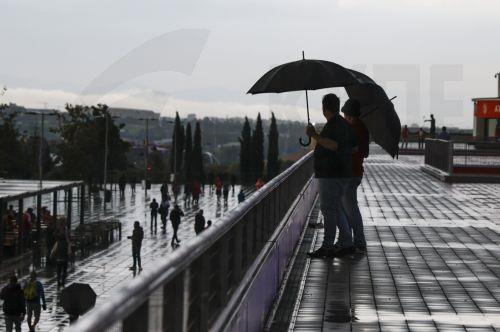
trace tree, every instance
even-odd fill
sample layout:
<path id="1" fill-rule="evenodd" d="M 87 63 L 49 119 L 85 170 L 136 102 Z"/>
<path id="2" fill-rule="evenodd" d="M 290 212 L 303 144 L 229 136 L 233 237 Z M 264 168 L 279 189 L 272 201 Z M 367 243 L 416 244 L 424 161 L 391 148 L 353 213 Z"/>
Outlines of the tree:
<path id="1" fill-rule="evenodd" d="M 185 180 L 187 181 L 191 181 L 192 169 L 192 165 L 191 161 L 192 161 L 193 150 L 192 141 L 191 124 L 189 122 L 186 126 L 185 137 L 185 141 L 184 162 L 184 166 Z"/>
<path id="2" fill-rule="evenodd" d="M 268 147 L 267 162 L 267 176 L 269 180 L 275 177 L 279 172 L 280 167 L 279 156 L 279 134 L 275 117 L 273 112 L 272 114 L 271 123 L 269 131 Z"/>
<path id="3" fill-rule="evenodd" d="M 176 112 L 172 142 L 172 150 L 170 164 L 171 168 L 171 172 L 176 173 L 181 169 L 182 165 L 183 157 L 182 159 L 184 148 L 184 129 L 181 122 L 178 112 Z"/>
<path id="4" fill-rule="evenodd" d="M 247 117 L 245 117 L 245 120 L 241 134 L 241 137 L 239 138 L 240 144 L 240 178 L 243 183 L 248 183 L 251 181 L 252 161 L 252 140 L 251 129 L 250 124 Z"/>
<path id="5" fill-rule="evenodd" d="M 66 104 L 66 114 L 60 116 L 60 122 L 59 127 L 55 130 L 60 134 L 61 142 L 57 145 L 58 153 L 58 159 L 61 163 L 60 171 L 62 178 L 82 179 L 90 183 L 103 180 L 104 168 L 104 158 L 106 123 L 106 117 L 108 122 L 108 162 L 107 164 L 108 172 L 115 170 L 124 170 L 127 166 L 127 159 L 126 155 L 131 145 L 120 138 L 120 130 L 124 125 L 117 126 L 108 110 L 108 106 L 100 104 L 96 106 L 87 106 Z"/>
<path id="6" fill-rule="evenodd" d="M 28 157 L 26 144 L 20 139 L 20 135 L 15 123 L 16 113 L 4 111 L 9 107 L 5 105 L 0 104 L 0 177 L 5 177 L 14 178 L 18 177 L 23 178 L 28 178 L 32 176 L 31 169 L 34 161 L 30 161 Z"/>
<path id="7" fill-rule="evenodd" d="M 196 124 L 194 136 L 194 143 L 192 153 L 192 173 L 194 177 L 198 179 L 203 180 L 205 176 L 203 162 L 202 146 L 201 139 L 201 131 L 200 124 L 198 121 Z"/>
<path id="8" fill-rule="evenodd" d="M 253 179 L 251 180 L 255 180 L 263 177 L 264 163 L 264 137 L 261 116 L 259 112 L 257 119 L 255 129 L 252 136 L 252 166 L 253 164 L 252 170 Z"/>

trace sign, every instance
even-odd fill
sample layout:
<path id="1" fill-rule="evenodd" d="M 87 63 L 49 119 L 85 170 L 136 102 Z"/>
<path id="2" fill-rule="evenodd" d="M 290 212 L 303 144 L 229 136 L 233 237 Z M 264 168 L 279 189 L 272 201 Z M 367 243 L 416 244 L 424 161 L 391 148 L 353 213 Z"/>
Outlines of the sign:
<path id="1" fill-rule="evenodd" d="M 474 115 L 475 117 L 479 118 L 496 119 L 500 119 L 500 99 L 492 99 L 490 100 L 479 100 L 475 102 Z"/>

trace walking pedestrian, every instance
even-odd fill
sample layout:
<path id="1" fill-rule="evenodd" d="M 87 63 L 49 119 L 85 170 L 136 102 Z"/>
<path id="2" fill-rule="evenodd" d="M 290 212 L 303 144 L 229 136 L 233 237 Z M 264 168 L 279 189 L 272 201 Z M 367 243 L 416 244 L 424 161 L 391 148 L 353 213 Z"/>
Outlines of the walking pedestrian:
<path id="1" fill-rule="evenodd" d="M 191 184 L 187 181 L 184 186 L 184 207 L 190 206 L 191 196 Z"/>
<path id="2" fill-rule="evenodd" d="M 197 235 L 202 232 L 205 228 L 205 218 L 203 214 L 204 212 L 201 208 L 195 216 L 195 219 L 194 228 L 196 235 Z"/>
<path id="3" fill-rule="evenodd" d="M 363 223 L 357 200 L 357 191 L 363 177 L 364 171 L 363 163 L 365 158 L 369 156 L 369 134 L 363 123 L 359 118 L 360 114 L 360 105 L 358 101 L 350 99 L 345 104 L 342 110 L 347 121 L 351 126 L 356 136 L 358 144 L 358 149 L 352 155 L 352 173 L 353 177 L 349 179 L 349 181 L 346 192 L 342 197 L 342 210 L 347 220 L 352 231 L 353 244 L 357 253 L 366 253 L 366 242 L 363 227 Z M 340 243 L 345 242 L 345 239 L 339 240 Z"/>
<path id="4" fill-rule="evenodd" d="M 164 233 L 166 232 L 166 227 L 167 219 L 169 211 L 169 207 L 170 207 L 169 201 L 170 199 L 168 195 L 167 195 L 166 199 L 162 201 L 158 210 L 158 212 L 160 215 L 162 226 L 163 227 L 161 227 Z"/>
<path id="5" fill-rule="evenodd" d="M 175 181 L 172 184 L 172 190 L 174 198 L 174 203 L 177 203 L 177 199 L 180 191 L 179 184 L 178 185 L 177 180 L 173 180 Z"/>
<path id="6" fill-rule="evenodd" d="M 1 290 L 0 295 L 0 299 L 4 301 L 3 304 L 3 310 L 5 323 L 7 332 L 12 332 L 15 325 L 15 332 L 21 332 L 21 325 L 23 320 L 26 313 L 24 294 L 19 284 L 16 276 L 12 275 L 10 278 L 9 283 Z"/>
<path id="7" fill-rule="evenodd" d="M 227 205 L 228 203 L 228 199 L 230 188 L 230 187 L 229 183 L 225 182 L 223 186 L 223 191 L 224 205 Z"/>
<path id="8" fill-rule="evenodd" d="M 153 232 L 153 227 L 155 232 L 157 231 L 157 217 L 159 205 L 156 200 L 156 199 L 153 198 L 152 203 L 151 201 L 149 208 L 150 206 L 151 225 L 151 232 Z"/>
<path id="9" fill-rule="evenodd" d="M 425 146 L 425 130 L 424 132 L 423 128 L 420 128 L 418 132 L 418 149 L 423 149 Z"/>
<path id="10" fill-rule="evenodd" d="M 408 148 L 408 146 L 409 130 L 407 126 L 407 125 L 404 125 L 401 132 L 401 140 L 402 138 L 401 148 Z"/>
<path id="11" fill-rule="evenodd" d="M 217 202 L 219 205 L 222 192 L 222 182 L 220 178 L 218 177 L 216 177 L 215 182 L 215 190 L 217 198 Z"/>
<path id="12" fill-rule="evenodd" d="M 68 260 L 70 255 L 70 247 L 68 239 L 64 234 L 59 234 L 56 238 L 56 242 L 51 252 L 51 260 L 55 261 L 56 265 L 57 285 L 64 287 L 67 275 Z"/>
<path id="13" fill-rule="evenodd" d="M 178 238 L 177 234 L 178 228 L 181 222 L 181 217 L 185 215 L 184 214 L 183 212 L 177 204 L 175 204 L 174 208 L 170 213 L 170 218 L 173 230 L 173 234 L 171 242 L 172 246 L 174 245 L 174 239 L 178 245 L 181 241 Z"/>
<path id="14" fill-rule="evenodd" d="M 137 179 L 134 177 L 133 177 L 130 182 L 131 190 L 132 194 L 135 194 L 136 189 L 136 185 Z"/>
<path id="15" fill-rule="evenodd" d="M 233 173 L 231 176 L 231 185 L 233 193 L 233 197 L 234 196 L 235 186 L 237 179 L 235 175 Z"/>
<path id="16" fill-rule="evenodd" d="M 319 194 L 321 210 L 324 218 L 325 231 L 322 246 L 317 250 L 307 254 L 311 258 L 343 256 L 354 252 L 350 231 L 347 221 L 341 212 L 341 199 L 345 194 L 349 180 L 352 176 L 352 157 L 353 149 L 358 145 L 354 132 L 346 120 L 339 115 L 340 102 L 336 94 L 327 94 L 322 98 L 323 114 L 327 121 L 319 135 L 311 124 L 307 125 L 306 134 L 317 141 L 314 152 L 314 173 L 319 185 Z M 342 242 L 336 250 L 334 243 L 337 226 L 341 235 Z"/>
<path id="17" fill-rule="evenodd" d="M 161 185 L 160 190 L 162 198 L 162 202 L 163 201 L 167 198 L 168 194 L 168 184 L 165 182 Z"/>
<path id="18" fill-rule="evenodd" d="M 436 136 L 436 128 L 435 119 L 433 114 L 430 114 L 430 119 L 424 120 L 424 122 L 430 122 L 430 136 L 431 138 L 435 138 Z"/>
<path id="19" fill-rule="evenodd" d="M 126 184 L 126 177 L 123 175 L 121 175 L 119 179 L 119 184 L 118 182 L 119 188 L 120 196 L 123 196 L 125 192 Z"/>
<path id="20" fill-rule="evenodd" d="M 142 270 L 140 253 L 142 245 L 142 241 L 144 237 L 144 234 L 143 229 L 140 225 L 139 221 L 135 221 L 134 223 L 134 227 L 132 235 L 127 237 L 127 238 L 132 240 L 132 251 L 133 265 L 128 269 L 135 271 L 138 266 L 139 271 L 141 271 Z"/>
<path id="21" fill-rule="evenodd" d="M 448 132 L 447 131 L 447 127 L 443 126 L 440 133 L 437 138 L 443 140 L 450 140 L 451 138 Z"/>
<path id="22" fill-rule="evenodd" d="M 240 188 L 240 191 L 238 195 L 238 203 L 241 203 L 245 201 L 245 195 L 242 188 L 241 190 Z"/>
<path id="23" fill-rule="evenodd" d="M 199 181 L 198 180 L 194 180 L 196 181 L 193 181 L 192 188 L 193 204 L 199 205 L 199 199 L 201 192 L 201 186 Z"/>
<path id="24" fill-rule="evenodd" d="M 24 288 L 24 295 L 26 303 L 27 319 L 27 323 L 30 331 L 35 331 L 37 325 L 40 319 L 41 309 L 46 310 L 46 301 L 44 292 L 44 288 L 41 282 L 37 280 L 37 276 L 36 271 L 33 270 L 30 274 L 30 277 L 26 284 Z M 31 320 L 34 315 L 34 321 Z"/>

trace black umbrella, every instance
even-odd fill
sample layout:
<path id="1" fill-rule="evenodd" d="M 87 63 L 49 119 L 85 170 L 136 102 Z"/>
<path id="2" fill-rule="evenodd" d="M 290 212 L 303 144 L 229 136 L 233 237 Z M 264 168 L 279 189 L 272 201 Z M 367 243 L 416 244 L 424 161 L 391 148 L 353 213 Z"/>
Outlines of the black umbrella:
<path id="1" fill-rule="evenodd" d="M 253 94 L 268 93 L 276 93 L 305 90 L 306 96 L 307 116 L 308 124 L 310 121 L 308 99 L 308 90 L 314 90 L 335 87 L 343 87 L 361 83 L 353 74 L 350 70 L 332 62 L 320 60 L 305 59 L 304 52 L 302 52 L 303 59 L 278 66 L 270 70 L 257 81 L 247 93 Z M 304 144 L 300 138 L 300 144 L 307 147 L 310 143 L 310 140 Z"/>
<path id="2" fill-rule="evenodd" d="M 370 133 L 371 138 L 393 157 L 397 154 L 400 138 L 401 126 L 399 118 L 391 101 L 396 97 L 389 99 L 384 90 L 365 74 L 353 70 L 349 70 L 357 77 L 361 84 L 345 86 L 349 98 L 359 100 L 361 107 L 361 114 L 360 118 L 367 128 Z"/>
<path id="3" fill-rule="evenodd" d="M 83 314 L 89 310 L 94 307 L 96 300 L 96 294 L 90 286 L 91 285 L 80 283 L 73 283 L 67 287 L 62 290 L 60 299 L 60 303 L 63 308 L 69 315 L 74 316 L 79 316 Z"/>

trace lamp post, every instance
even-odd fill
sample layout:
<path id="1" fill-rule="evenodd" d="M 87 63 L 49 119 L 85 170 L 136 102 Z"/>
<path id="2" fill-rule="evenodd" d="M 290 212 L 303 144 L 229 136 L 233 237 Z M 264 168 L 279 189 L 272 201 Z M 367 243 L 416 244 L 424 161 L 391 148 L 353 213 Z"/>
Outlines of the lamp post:
<path id="1" fill-rule="evenodd" d="M 145 121 L 145 125 L 146 129 L 145 134 L 145 155 L 144 176 L 144 189 L 145 197 L 147 197 L 147 179 L 148 167 L 149 139 L 149 121 L 153 121 L 158 120 L 155 118 L 138 118 L 138 120 L 143 121 Z"/>

